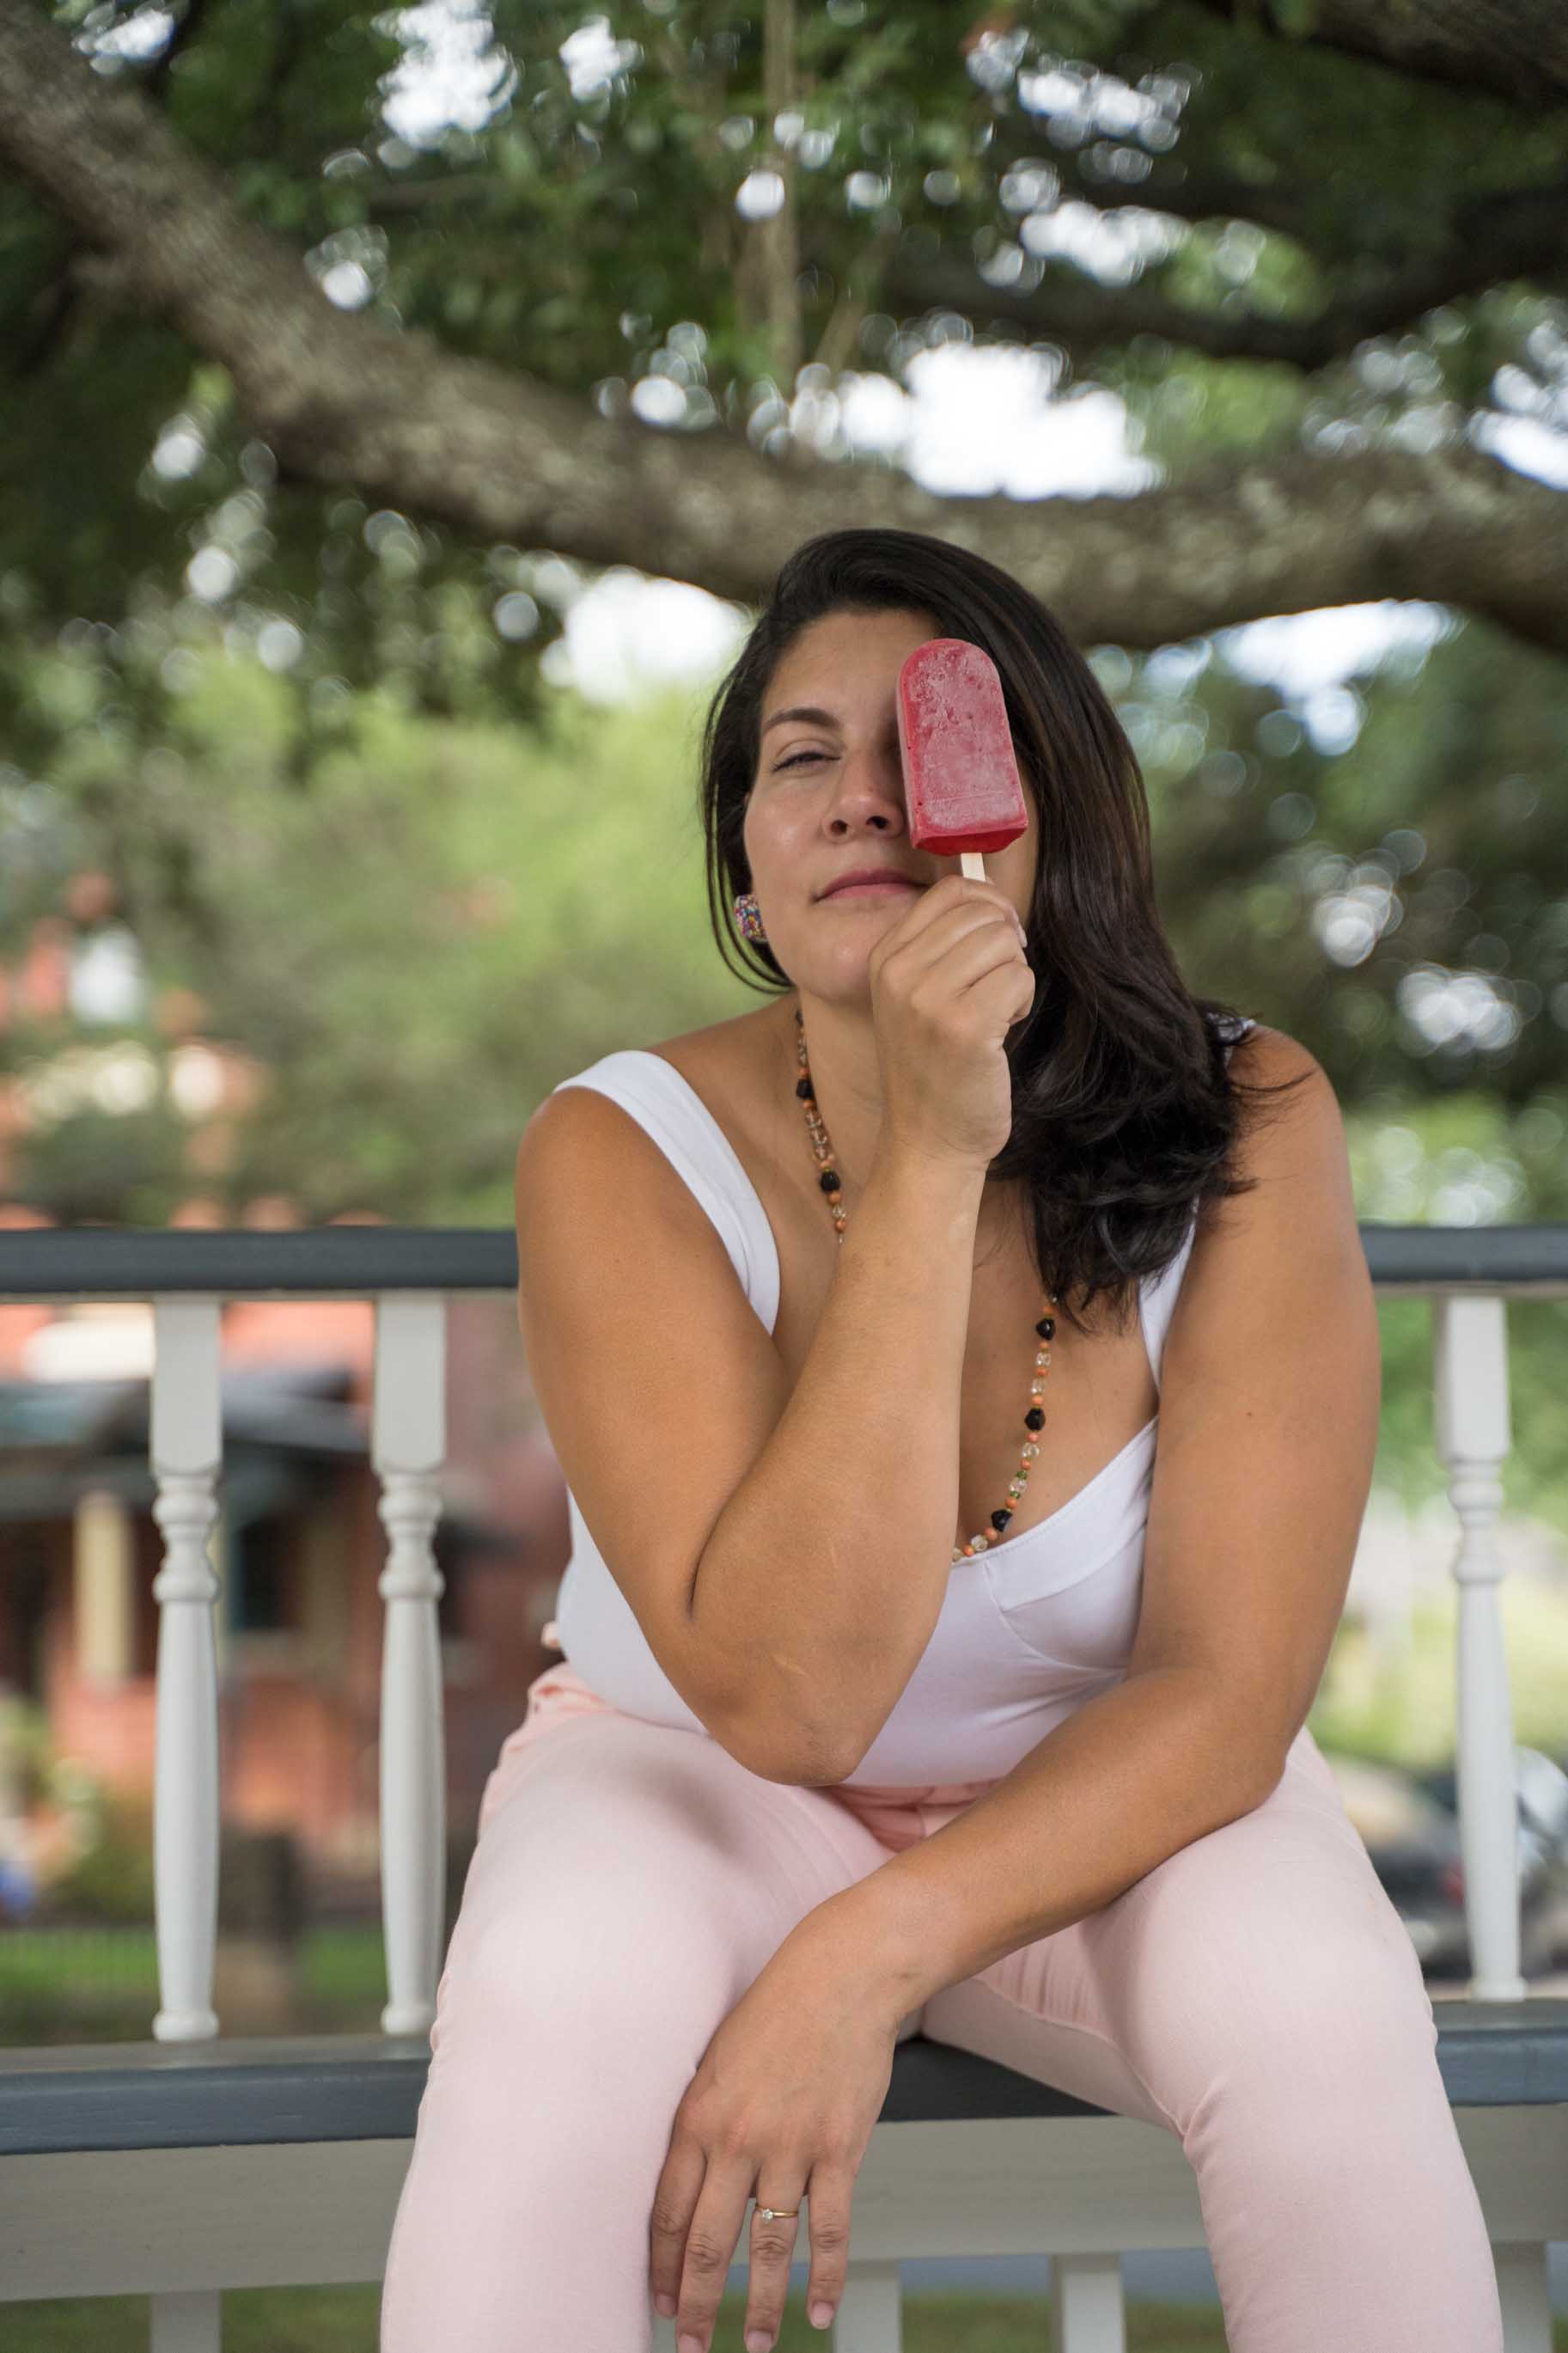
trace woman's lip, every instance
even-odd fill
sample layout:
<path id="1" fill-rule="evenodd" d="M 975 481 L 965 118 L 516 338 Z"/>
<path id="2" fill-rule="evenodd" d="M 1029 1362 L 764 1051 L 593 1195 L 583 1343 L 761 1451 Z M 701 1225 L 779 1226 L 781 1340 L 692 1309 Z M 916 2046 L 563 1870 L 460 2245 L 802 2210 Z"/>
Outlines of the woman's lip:
<path id="1" fill-rule="evenodd" d="M 918 885 L 903 878 L 890 877 L 872 882 L 859 882 L 840 887 L 825 894 L 828 898 L 874 894 L 889 891 L 906 891 L 919 889 Z"/>

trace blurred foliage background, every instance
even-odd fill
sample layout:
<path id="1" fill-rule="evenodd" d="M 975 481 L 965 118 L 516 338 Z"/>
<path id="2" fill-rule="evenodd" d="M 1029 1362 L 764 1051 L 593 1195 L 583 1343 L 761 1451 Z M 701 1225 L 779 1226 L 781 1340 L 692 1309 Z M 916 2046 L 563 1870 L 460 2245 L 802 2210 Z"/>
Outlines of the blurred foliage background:
<path id="1" fill-rule="evenodd" d="M 903 418 L 932 355 L 1011 349 L 1038 370 L 1042 401 L 1114 396 L 1146 485 L 1117 496 L 927 500 L 918 528 L 962 527 L 1031 579 L 1109 508 L 1122 553 L 1111 636 L 1085 642 L 1143 763 L 1164 914 L 1188 978 L 1308 1044 L 1344 1106 L 1360 1215 L 1397 1224 L 1558 1221 L 1568 1214 L 1568 626 L 1552 567 L 1568 539 L 1568 91 L 1477 26 L 1468 52 L 1408 69 L 1374 0 L 1359 52 L 1321 32 L 1309 0 L 1268 20 L 1190 0 L 1066 0 L 1033 6 L 657 0 L 593 8 L 71 5 L 3 5 L 0 40 L 35 69 L 0 111 L 0 1081 L 7 1199 L 56 1223 L 510 1222 L 515 1139 L 542 1094 L 592 1059 L 745 1010 L 753 998 L 714 955 L 703 899 L 694 751 L 710 680 L 665 681 L 609 704 L 574 684 L 566 632 L 577 599 L 667 540 L 676 576 L 721 596 L 738 638 L 787 547 L 834 518 L 913 521 L 913 445 L 855 431 L 874 396 Z M 1420 595 L 1422 535 L 1399 537 L 1415 499 L 1443 579 L 1426 641 L 1369 652 L 1312 715 L 1231 661 L 1227 628 L 1321 602 L 1323 536 L 1344 539 L 1346 600 Z M 1558 1306 L 1517 1307 L 1509 1506 L 1568 1529 L 1560 1412 L 1568 1354 Z M 1382 1482 L 1413 1509 L 1434 1494 L 1428 1308 L 1387 1302 Z M 436 485 L 395 427 L 415 394 L 458 452 L 484 405 L 515 403 L 505 479 Z M 692 538 L 721 461 L 756 525 Z M 1178 577 L 1209 625 L 1171 640 L 1155 619 Z M 1262 480 L 1299 501 L 1282 560 L 1279 520 L 1236 497 Z M 1276 563 L 1271 603 L 1248 603 L 1251 542 Z M 29 985 L 54 956 L 69 986 Z"/>

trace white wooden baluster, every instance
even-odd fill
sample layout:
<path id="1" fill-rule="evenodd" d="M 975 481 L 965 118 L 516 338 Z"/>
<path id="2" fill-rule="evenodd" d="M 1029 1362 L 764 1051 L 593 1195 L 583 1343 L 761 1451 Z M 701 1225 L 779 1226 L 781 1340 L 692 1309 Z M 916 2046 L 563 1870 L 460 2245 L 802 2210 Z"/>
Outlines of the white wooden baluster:
<path id="1" fill-rule="evenodd" d="M 845 2284 L 830 2330 L 833 2353 L 902 2353 L 900 2266 L 898 2262 L 851 2261 L 847 2264 Z"/>
<path id="2" fill-rule="evenodd" d="M 151 1390 L 149 1451 L 156 1492 L 151 1511 L 165 1539 L 164 1560 L 152 1588 L 159 1607 L 154 1768 L 154 1897 L 161 2004 L 152 2024 L 155 2040 L 189 2041 L 216 2037 L 219 2023 L 211 2001 L 216 1949 L 219 1817 L 216 1644 L 213 1605 L 220 1588 L 206 1550 L 217 1515 L 216 1487 L 222 1455 L 220 1303 L 216 1298 L 179 1296 L 153 1301 L 154 1357 Z M 150 2297 L 150 2353 L 221 2353 L 221 2293 L 156 2293 Z"/>
<path id="3" fill-rule="evenodd" d="M 153 2038 L 174 2042 L 212 2038 L 219 2031 L 212 1998 L 216 1926 L 219 1808 L 216 1651 L 213 1604 L 220 1588 L 206 1549 L 218 1512 L 215 1488 L 221 1463 L 220 1313 L 216 1298 L 180 1296 L 154 1301 L 154 1360 L 151 1388 L 150 1455 L 156 1493 L 151 1511 L 165 1539 L 163 1564 L 152 1587 L 160 1609 L 156 1674 L 154 1838 L 154 1894 L 161 2005 L 153 2021 Z"/>
<path id="4" fill-rule="evenodd" d="M 1120 2254 L 1113 2253 L 1056 2253 L 1051 2257 L 1052 2353 L 1126 2353 L 1125 2311 Z"/>
<path id="5" fill-rule="evenodd" d="M 433 2021 L 444 1924 L 446 1819 L 442 1679 L 437 1604 L 445 1586 L 434 1560 L 432 1538 L 442 1506 L 439 1473 L 445 1452 L 446 1303 L 444 1294 L 405 1293 L 377 1301 L 372 1461 L 384 1487 L 377 1509 L 389 1537 L 390 1557 L 377 1588 L 385 1603 L 381 1695 L 380 1762 L 382 1903 L 389 2000 L 380 2013 L 387 2034 L 424 2033 Z"/>
<path id="6" fill-rule="evenodd" d="M 151 2296 L 150 2353 L 219 2353 L 221 2291 L 167 2292 Z"/>
<path id="7" fill-rule="evenodd" d="M 1520 1963 L 1517 1800 L 1514 1775 L 1512 1713 L 1498 1587 L 1503 1572 L 1495 1530 L 1504 1500 L 1500 1469 L 1510 1448 L 1506 1306 L 1502 1297 L 1439 1294 L 1434 1300 L 1436 1446 L 1448 1474 L 1448 1493 L 1461 1525 L 1452 1571 L 1459 1588 L 1458 1635 L 1458 1778 L 1466 1915 L 1472 1965 L 1469 1995 L 1477 2000 L 1521 2000 L 1527 1991 Z"/>
<path id="8" fill-rule="evenodd" d="M 1492 2251 L 1503 2319 L 1505 2353 L 1552 2353 L 1553 2340 L 1547 2250 L 1544 2244 L 1526 2242 L 1494 2243 Z"/>

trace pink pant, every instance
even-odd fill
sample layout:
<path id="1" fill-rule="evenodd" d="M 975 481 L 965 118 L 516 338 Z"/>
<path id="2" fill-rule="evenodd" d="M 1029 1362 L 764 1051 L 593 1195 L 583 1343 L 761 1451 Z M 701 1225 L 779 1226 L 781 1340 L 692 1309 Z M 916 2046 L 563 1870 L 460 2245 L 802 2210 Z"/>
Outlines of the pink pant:
<path id="1" fill-rule="evenodd" d="M 535 1679 L 523 1724 L 506 1739 L 481 1800 L 479 1834 L 438 1988 L 428 2076 L 389 2250 L 381 2311 L 381 2353 L 647 2353 L 653 2340 L 647 2222 L 674 2114 L 713 2031 L 802 1916 L 962 1810 L 987 1784 L 868 1793 L 775 1784 L 751 1774 L 706 1734 L 652 1724 L 611 1707 L 563 1664 Z M 1170 2129 L 1192 2162 L 1231 2353 L 1503 2353 L 1500 2300 L 1487 2231 L 1435 2059 L 1436 2024 L 1413 1943 L 1381 1885 L 1317 1745 L 1304 1729 L 1278 1787 L 1257 1810 L 1183 1848 L 1105 1907 L 937 1993 L 900 2027 L 980 2054 L 1094 2104 Z M 795 2258 L 809 2254 L 809 2220 L 803 2215 Z"/>

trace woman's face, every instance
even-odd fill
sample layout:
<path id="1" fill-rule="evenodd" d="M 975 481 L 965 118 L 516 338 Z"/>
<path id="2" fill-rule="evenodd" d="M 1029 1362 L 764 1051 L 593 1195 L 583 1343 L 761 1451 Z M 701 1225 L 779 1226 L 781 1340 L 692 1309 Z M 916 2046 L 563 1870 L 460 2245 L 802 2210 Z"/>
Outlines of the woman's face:
<path id="1" fill-rule="evenodd" d="M 918 890 L 961 868 L 958 860 L 910 842 L 898 734 L 896 689 L 902 662 L 915 648 L 942 634 L 931 615 L 920 611 L 830 614 L 807 628 L 778 663 L 763 701 L 758 761 L 747 803 L 742 839 L 769 944 L 782 968 L 805 990 L 835 996 L 863 969 L 869 946 L 911 903 L 910 888 L 889 888 L 823 897 L 835 877 L 858 867 L 887 867 Z M 1005 849 L 985 856 L 985 876 L 1005 893 L 1026 925 L 1036 874 L 1037 828 L 1032 806 L 1026 831 Z"/>

